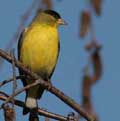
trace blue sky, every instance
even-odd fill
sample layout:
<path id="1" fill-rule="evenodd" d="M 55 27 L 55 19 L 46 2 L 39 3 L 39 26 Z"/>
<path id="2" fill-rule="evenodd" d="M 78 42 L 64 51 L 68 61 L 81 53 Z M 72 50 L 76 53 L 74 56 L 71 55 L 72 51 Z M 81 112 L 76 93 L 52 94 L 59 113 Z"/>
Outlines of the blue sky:
<path id="1" fill-rule="evenodd" d="M 120 99 L 119 88 L 120 82 L 120 78 L 119 61 L 120 63 L 119 48 L 120 40 L 119 25 L 120 20 L 119 13 L 119 7 L 120 1 L 116 0 L 116 1 L 105 0 L 103 5 L 102 16 L 100 17 L 94 17 L 94 21 L 96 36 L 97 40 L 104 46 L 101 52 L 104 68 L 104 72 L 102 77 L 97 84 L 93 87 L 92 92 L 92 98 L 95 109 L 99 116 L 101 121 L 120 121 L 119 112 L 120 104 L 119 106 Z M 79 24 L 79 16 L 80 12 L 85 6 L 85 2 L 83 1 L 76 0 L 76 2 L 68 0 L 54 0 L 55 8 L 68 23 L 69 25 L 65 27 L 59 27 L 60 37 L 61 49 L 59 58 L 57 66 L 55 71 L 52 77 L 53 82 L 52 83 L 58 88 L 77 101 L 78 103 L 81 102 L 81 89 L 79 88 L 82 81 L 82 77 L 83 73 L 82 70 L 87 62 L 87 53 L 84 49 L 85 44 L 90 40 L 88 35 L 83 40 L 78 37 L 79 29 L 78 22 Z M 21 17 L 25 11 L 33 2 L 29 0 L 24 1 L 20 1 L 12 0 L 14 1 L 1 0 L 0 9 L 0 48 L 4 49 L 11 38 L 16 31 L 20 21 Z M 45 92 L 42 98 L 39 102 L 39 106 L 53 112 L 61 114 L 66 116 L 66 115 L 73 110 L 53 95 L 48 92 Z M 0 74 L 0 79 L 1 81 L 10 77 L 11 77 L 12 73 L 11 65 L 6 62 L 5 61 L 5 65 L 2 70 Z M 25 121 L 27 117 L 23 116 L 21 108 L 16 107 L 17 115 L 17 121 L 21 121 L 21 120 Z M 10 86 L 5 86 L 1 89 L 10 94 L 12 85 L 8 85 Z M 22 94 L 16 98 L 24 100 L 24 94 Z M 3 121 L 3 114 L 1 110 L 0 115 L 0 120 Z M 20 82 L 18 88 L 23 87 Z M 14 47 L 15 49 L 17 44 L 16 42 Z"/>

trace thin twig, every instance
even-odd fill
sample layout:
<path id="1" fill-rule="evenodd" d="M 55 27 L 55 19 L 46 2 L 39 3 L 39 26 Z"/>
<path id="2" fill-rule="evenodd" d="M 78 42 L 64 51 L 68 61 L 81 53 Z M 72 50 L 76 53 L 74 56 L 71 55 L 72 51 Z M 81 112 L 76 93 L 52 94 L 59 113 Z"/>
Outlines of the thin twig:
<path id="1" fill-rule="evenodd" d="M 45 88 L 50 91 L 50 92 L 56 96 L 61 100 L 72 108 L 85 118 L 89 121 L 94 121 L 94 117 L 87 112 L 77 103 L 72 99 L 59 90 L 55 87 L 50 85 L 49 82 L 45 81 L 39 76 L 33 72 L 32 72 L 27 68 L 20 62 L 16 60 L 15 59 L 15 63 L 16 67 L 20 68 L 23 72 L 30 76 L 31 78 L 36 80 L 39 79 L 41 83 L 40 84 Z M 11 63 L 13 60 L 9 54 L 8 54 L 4 51 L 0 49 L 0 56 L 7 60 L 7 61 Z"/>
<path id="2" fill-rule="evenodd" d="M 11 51 L 11 55 L 13 59 L 12 64 L 13 76 L 13 90 L 12 94 L 14 94 L 17 88 L 16 75 L 15 60 L 14 49 Z M 14 101 L 13 102 L 13 109 L 14 107 Z M 14 96 L 13 99 L 14 100 Z"/>
<path id="3" fill-rule="evenodd" d="M 7 80 L 3 80 L 5 81 L 0 82 L 0 88 L 6 84 L 13 81 L 14 80 L 13 77 Z M 14 77 L 16 78 L 16 80 L 24 78 L 25 77 L 21 75 L 19 76 Z"/>
<path id="4" fill-rule="evenodd" d="M 38 108 L 38 111 L 39 115 L 40 115 L 51 118 L 62 121 L 67 121 L 67 117 L 62 116 L 57 114 L 52 113 L 42 109 Z M 0 91 L 0 100 L 6 101 L 8 99 L 6 98 L 10 98 L 8 97 L 10 96 L 5 93 Z M 26 106 L 25 105 L 22 101 L 16 100 L 14 100 L 15 104 L 16 105 L 22 107 Z"/>
<path id="5" fill-rule="evenodd" d="M 30 88 L 39 84 L 41 84 L 40 80 L 37 80 L 33 83 L 28 85 L 23 88 L 20 89 L 15 92 L 10 96 L 9 97 L 5 102 L 3 105 L 4 106 L 6 104 L 16 96 L 26 90 Z"/>
<path id="6" fill-rule="evenodd" d="M 13 70 L 13 91 L 12 94 L 14 94 L 17 88 L 17 83 L 16 83 L 15 53 L 14 53 L 14 49 L 11 50 L 11 55 L 13 59 L 13 61 L 12 61 L 12 70 Z M 8 110 L 11 110 L 10 112 L 12 111 L 13 117 L 12 119 L 13 121 L 16 121 L 15 105 L 14 105 L 14 97 L 12 98 L 12 108 L 8 108 Z M 10 113 L 11 114 L 11 113 Z"/>

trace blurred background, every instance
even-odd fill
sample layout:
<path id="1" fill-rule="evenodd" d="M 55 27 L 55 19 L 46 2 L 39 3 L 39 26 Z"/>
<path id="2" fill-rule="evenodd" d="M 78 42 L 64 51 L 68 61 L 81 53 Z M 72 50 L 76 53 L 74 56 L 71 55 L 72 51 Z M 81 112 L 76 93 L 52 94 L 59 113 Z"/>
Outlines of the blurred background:
<path id="1" fill-rule="evenodd" d="M 117 1 L 112 1 L 104 0 L 102 7 L 102 13 L 100 17 L 97 17 L 93 12 L 93 21 L 94 25 L 95 33 L 97 40 L 102 46 L 101 54 L 103 65 L 103 74 L 100 80 L 93 86 L 91 96 L 93 107 L 98 116 L 100 121 L 120 121 L 119 112 L 120 104 L 119 106 L 120 98 L 119 90 L 120 80 L 120 75 L 119 64 L 120 60 L 119 51 L 119 46 L 120 42 L 119 41 L 120 37 L 119 30 L 119 24 L 120 18 L 119 13 L 119 7 L 120 1 L 116 0 Z M 82 99 L 81 95 L 82 91 L 82 87 L 83 69 L 88 62 L 88 54 L 85 48 L 86 43 L 90 42 L 90 34 L 88 33 L 84 38 L 80 38 L 79 34 L 80 22 L 80 12 L 84 9 L 86 9 L 86 4 L 87 0 L 83 1 L 78 0 L 74 1 L 66 0 L 53 0 L 54 11 L 55 10 L 61 14 L 62 18 L 68 22 L 68 26 L 62 27 L 59 28 L 60 36 L 60 53 L 57 65 L 54 73 L 52 77 L 52 81 L 53 85 L 71 97 L 77 102 L 81 104 L 82 103 Z M 20 32 L 23 28 L 29 24 L 35 14 L 35 9 L 31 10 L 29 7 L 38 7 L 38 4 L 33 5 L 34 0 L 18 1 L 14 0 L 10 1 L 5 0 L 1 0 L 0 3 L 0 48 L 5 50 L 9 48 L 15 48 L 15 52 L 17 53 L 17 44 L 18 36 Z M 45 91 L 44 95 L 43 95 L 41 100 L 39 100 L 39 107 L 47 110 L 52 112 L 67 116 L 69 112 L 74 111 L 56 97 L 49 92 Z M 8 62 L 4 62 L 0 69 L 0 81 L 10 78 L 12 74 L 12 70 L 11 66 Z M 16 106 L 16 120 L 19 121 L 23 120 L 23 121 L 27 120 L 28 116 L 22 116 L 22 108 Z M 0 89 L 10 95 L 12 91 L 12 83 L 2 87 Z M 29 16 L 27 20 L 21 24 L 21 21 L 24 21 L 24 17 L 24 13 L 30 9 L 30 16 L 28 12 L 25 16 Z M 23 93 L 16 97 L 16 98 L 20 100 L 24 101 L 25 94 Z M 0 112 L 0 121 L 4 120 L 2 109 Z M 17 89 L 22 87 L 22 84 L 19 80 Z M 16 30 L 19 33 L 16 36 Z M 44 120 L 44 117 L 41 117 L 41 120 Z M 0 101 L 0 104 L 2 104 L 2 101 Z"/>

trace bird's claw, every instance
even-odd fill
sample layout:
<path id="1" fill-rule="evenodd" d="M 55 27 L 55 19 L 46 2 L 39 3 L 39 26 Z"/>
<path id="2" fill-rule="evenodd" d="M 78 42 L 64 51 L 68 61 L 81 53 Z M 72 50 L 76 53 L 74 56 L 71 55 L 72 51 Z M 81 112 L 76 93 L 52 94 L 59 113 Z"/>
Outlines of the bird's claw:
<path id="1" fill-rule="evenodd" d="M 49 83 L 48 89 L 49 91 L 52 87 L 52 83 L 49 79 L 48 81 Z"/>

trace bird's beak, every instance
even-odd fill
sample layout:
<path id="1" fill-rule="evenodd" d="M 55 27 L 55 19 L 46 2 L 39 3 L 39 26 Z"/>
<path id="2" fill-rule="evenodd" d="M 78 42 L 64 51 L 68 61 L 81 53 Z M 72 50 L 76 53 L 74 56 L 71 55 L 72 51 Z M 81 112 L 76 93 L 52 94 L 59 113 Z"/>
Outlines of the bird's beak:
<path id="1" fill-rule="evenodd" d="M 66 22 L 62 19 L 58 19 L 57 23 L 60 25 L 68 25 L 67 22 Z"/>

